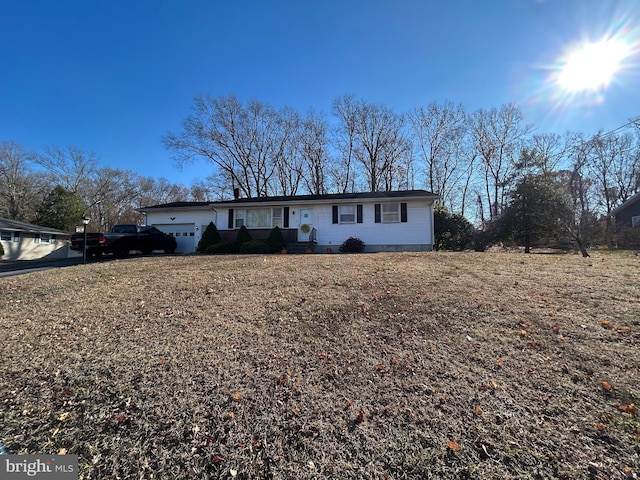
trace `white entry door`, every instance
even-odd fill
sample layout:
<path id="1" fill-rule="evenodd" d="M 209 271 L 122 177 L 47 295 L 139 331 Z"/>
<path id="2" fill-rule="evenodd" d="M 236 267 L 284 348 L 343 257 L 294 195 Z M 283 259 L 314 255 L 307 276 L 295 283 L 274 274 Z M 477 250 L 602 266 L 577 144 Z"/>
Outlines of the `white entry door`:
<path id="1" fill-rule="evenodd" d="M 313 209 L 301 209 L 300 212 L 298 234 L 298 241 L 304 242 L 309 240 L 310 234 L 313 227 Z"/>

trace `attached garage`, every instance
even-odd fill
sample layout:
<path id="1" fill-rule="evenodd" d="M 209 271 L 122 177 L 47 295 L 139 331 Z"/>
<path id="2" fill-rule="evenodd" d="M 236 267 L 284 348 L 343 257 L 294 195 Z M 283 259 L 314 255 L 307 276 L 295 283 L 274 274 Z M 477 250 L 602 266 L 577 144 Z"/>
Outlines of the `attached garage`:
<path id="1" fill-rule="evenodd" d="M 195 223 L 185 223 L 183 224 L 154 224 L 152 225 L 165 233 L 174 236 L 177 242 L 177 246 L 176 253 L 191 253 L 195 251 Z"/>

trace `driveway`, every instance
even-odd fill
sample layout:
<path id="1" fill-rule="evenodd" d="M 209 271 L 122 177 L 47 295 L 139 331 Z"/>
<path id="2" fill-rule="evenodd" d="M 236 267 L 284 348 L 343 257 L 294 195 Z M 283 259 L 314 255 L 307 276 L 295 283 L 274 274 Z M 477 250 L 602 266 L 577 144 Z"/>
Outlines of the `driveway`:
<path id="1" fill-rule="evenodd" d="M 36 260 L 0 261 L 0 278 L 28 273 L 35 271 L 53 268 L 57 268 L 62 267 L 80 264 L 82 263 L 82 257 L 77 257 L 75 258 L 56 259 L 48 260 L 44 260 L 40 259 Z"/>

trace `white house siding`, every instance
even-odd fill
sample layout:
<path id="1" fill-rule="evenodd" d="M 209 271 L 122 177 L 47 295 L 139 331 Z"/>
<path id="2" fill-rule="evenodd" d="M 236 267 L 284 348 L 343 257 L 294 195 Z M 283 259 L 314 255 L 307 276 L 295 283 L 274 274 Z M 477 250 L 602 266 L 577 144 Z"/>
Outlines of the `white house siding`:
<path id="1" fill-rule="evenodd" d="M 360 201 L 350 202 L 287 204 L 290 210 L 289 223 L 289 228 L 301 227 L 300 210 L 313 208 L 313 220 L 312 225 L 316 230 L 317 252 L 324 252 L 330 248 L 332 252 L 337 252 L 342 243 L 350 237 L 359 237 L 365 244 L 365 251 L 373 252 L 386 251 L 431 251 L 433 246 L 433 212 L 431 200 L 394 199 L 393 203 L 407 203 L 407 222 L 389 223 L 375 223 L 375 203 L 381 204 L 386 202 L 378 201 L 367 203 Z M 363 205 L 363 223 L 332 224 L 332 205 L 359 205 Z M 216 225 L 219 230 L 228 230 L 228 208 L 218 208 L 218 215 L 219 221 Z M 234 210 L 249 208 L 270 208 L 284 205 L 278 204 L 261 203 L 250 205 L 233 205 Z"/>
<path id="2" fill-rule="evenodd" d="M 383 202 L 366 203 L 358 202 L 351 205 L 363 204 L 363 223 L 332 224 L 332 204 L 318 206 L 314 207 L 314 226 L 317 231 L 317 251 L 325 251 L 330 247 L 333 253 L 337 251 L 343 242 L 350 237 L 358 237 L 365 243 L 365 251 L 371 252 L 390 251 L 432 251 L 433 235 L 431 227 L 433 215 L 431 202 L 407 201 L 407 223 L 375 223 L 375 203 L 385 203 Z"/>

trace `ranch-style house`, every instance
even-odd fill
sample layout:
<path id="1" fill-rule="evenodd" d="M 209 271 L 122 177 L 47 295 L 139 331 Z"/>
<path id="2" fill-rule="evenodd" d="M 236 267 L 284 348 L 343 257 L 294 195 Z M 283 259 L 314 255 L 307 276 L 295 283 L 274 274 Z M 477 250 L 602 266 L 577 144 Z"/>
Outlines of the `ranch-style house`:
<path id="1" fill-rule="evenodd" d="M 146 218 L 146 223 L 174 236 L 178 243 L 178 252 L 190 253 L 195 251 L 202 234 L 211 221 L 215 224 L 223 240 L 231 240 L 235 238 L 238 229 L 244 225 L 255 239 L 266 238 L 273 227 L 278 226 L 282 231 L 289 246 L 311 244 L 316 252 L 337 252 L 342 243 L 350 237 L 358 237 L 364 242 L 366 252 L 402 251 L 431 251 L 434 243 L 433 214 L 433 203 L 439 196 L 424 190 L 403 191 L 241 198 L 226 201 L 204 202 L 176 202 L 145 207 L 139 210 Z"/>
<path id="2" fill-rule="evenodd" d="M 44 258 L 66 258 L 68 255 L 68 243 L 69 233 L 55 229 L 17 221 L 5 218 L 0 218 L 0 241 L 4 250 L 4 255 L 0 258 L 3 260 L 30 260 Z"/>

